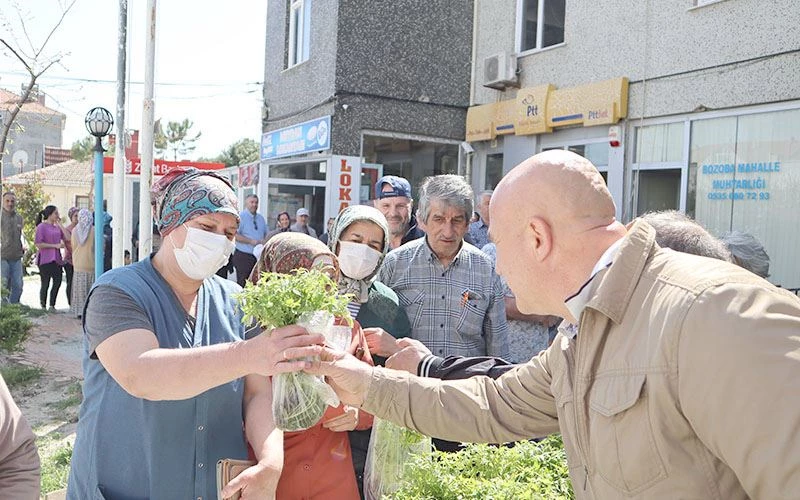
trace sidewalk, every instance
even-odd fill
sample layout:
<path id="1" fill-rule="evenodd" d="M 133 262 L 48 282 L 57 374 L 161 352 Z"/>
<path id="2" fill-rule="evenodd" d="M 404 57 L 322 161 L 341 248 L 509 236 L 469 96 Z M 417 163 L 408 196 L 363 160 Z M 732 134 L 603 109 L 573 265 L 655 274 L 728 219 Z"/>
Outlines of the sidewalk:
<path id="1" fill-rule="evenodd" d="M 65 283 L 63 283 L 56 301 L 56 312 L 51 312 L 37 318 L 33 318 L 34 326 L 31 336 L 25 344 L 24 351 L 9 356 L 12 360 L 27 364 L 41 366 L 57 378 L 82 378 L 81 358 L 82 352 L 82 328 L 81 321 L 70 314 L 65 291 Z M 39 309 L 39 296 L 40 282 L 38 276 L 27 276 L 24 281 L 21 303 L 35 309 Z"/>

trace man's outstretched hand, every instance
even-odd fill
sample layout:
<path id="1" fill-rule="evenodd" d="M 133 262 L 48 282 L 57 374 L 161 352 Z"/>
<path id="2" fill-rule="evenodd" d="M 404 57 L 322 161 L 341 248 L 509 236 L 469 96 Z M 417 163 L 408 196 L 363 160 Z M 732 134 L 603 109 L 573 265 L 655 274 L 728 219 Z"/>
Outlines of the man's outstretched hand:
<path id="1" fill-rule="evenodd" d="M 307 347 L 309 354 L 318 356 L 318 360 L 309 362 L 304 371 L 316 375 L 326 376 L 326 382 L 330 384 L 343 403 L 354 406 L 362 406 L 372 379 L 372 373 L 373 367 L 347 353 L 337 352 L 325 347 L 317 346 Z"/>

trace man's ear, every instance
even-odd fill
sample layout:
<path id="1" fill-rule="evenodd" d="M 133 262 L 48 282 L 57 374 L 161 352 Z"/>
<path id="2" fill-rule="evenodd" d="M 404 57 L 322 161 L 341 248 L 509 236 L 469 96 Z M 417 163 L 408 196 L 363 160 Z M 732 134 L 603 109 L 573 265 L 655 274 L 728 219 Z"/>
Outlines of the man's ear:
<path id="1" fill-rule="evenodd" d="M 551 225 L 541 217 L 535 216 L 529 221 L 529 229 L 533 242 L 533 249 L 535 258 L 540 262 L 546 259 L 549 255 L 553 247 L 553 237 Z"/>

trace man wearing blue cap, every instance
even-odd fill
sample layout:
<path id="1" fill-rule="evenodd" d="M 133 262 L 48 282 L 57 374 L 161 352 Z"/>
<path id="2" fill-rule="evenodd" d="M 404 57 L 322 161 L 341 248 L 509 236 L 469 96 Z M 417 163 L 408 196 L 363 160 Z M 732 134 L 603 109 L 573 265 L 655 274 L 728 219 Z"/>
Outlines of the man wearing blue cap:
<path id="1" fill-rule="evenodd" d="M 412 204 L 411 187 L 408 180 L 397 176 L 387 175 L 378 180 L 375 186 L 375 207 L 383 213 L 387 220 L 390 232 L 390 249 L 394 249 L 410 241 L 423 237 L 425 234 L 418 226 L 415 219 L 412 215 Z"/>

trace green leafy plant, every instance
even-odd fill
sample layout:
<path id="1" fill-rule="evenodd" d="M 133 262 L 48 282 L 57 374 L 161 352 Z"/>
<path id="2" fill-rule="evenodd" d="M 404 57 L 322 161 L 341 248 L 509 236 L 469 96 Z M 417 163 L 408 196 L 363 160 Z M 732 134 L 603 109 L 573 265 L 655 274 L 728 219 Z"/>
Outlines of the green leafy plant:
<path id="1" fill-rule="evenodd" d="M 336 295 L 337 285 L 326 273 L 315 269 L 309 270 L 300 268 L 290 274 L 264 273 L 256 284 L 246 283 L 245 289 L 238 296 L 244 314 L 243 323 L 248 324 L 255 322 L 268 329 L 295 324 L 303 313 L 322 311 L 328 312 L 338 317 L 346 318 L 352 326 L 352 320 L 346 307 L 351 298 L 350 296 Z"/>
<path id="2" fill-rule="evenodd" d="M 494 500 L 573 499 L 574 495 L 569 478 L 566 457 L 560 435 L 553 435 L 538 443 L 523 441 L 510 446 L 493 446 L 482 444 L 470 444 L 457 453 L 434 452 L 415 456 L 407 467 L 401 487 L 387 498 L 398 500 L 416 500 L 425 499 L 448 500 Z"/>
<path id="3" fill-rule="evenodd" d="M 41 492 L 43 495 L 48 493 L 66 488 L 67 485 L 73 449 L 69 442 L 53 450 L 51 454 L 47 454 L 43 453 L 48 445 L 46 437 L 42 442 L 37 444 L 39 448 L 41 457 Z"/>
<path id="4" fill-rule="evenodd" d="M 17 304 L 3 304 L 0 308 L 0 350 L 13 352 L 22 350 L 23 344 L 30 334 L 33 325 L 23 314 L 21 307 Z"/>
<path id="5" fill-rule="evenodd" d="M 364 488 L 366 499 L 381 499 L 396 491 L 403 482 L 412 455 L 427 454 L 431 452 L 431 439 L 417 432 L 379 418 L 375 418 L 370 439 L 365 468 L 364 479 Z"/>
<path id="6" fill-rule="evenodd" d="M 346 307 L 350 297 L 337 295 L 337 284 L 326 274 L 318 270 L 299 269 L 290 274 L 264 273 L 256 284 L 248 283 L 238 297 L 244 314 L 243 321 L 246 325 L 256 322 L 265 328 L 270 329 L 298 323 L 304 315 L 320 312 L 331 315 L 331 322 L 326 326 L 329 331 L 333 316 L 343 317 L 352 325 L 352 320 Z M 285 431 L 297 431 L 307 429 L 319 421 L 329 403 L 336 404 L 337 400 L 331 389 L 318 377 L 301 372 L 278 374 L 273 379 L 273 416 L 278 428 Z"/>
<path id="7" fill-rule="evenodd" d="M 44 372 L 43 368 L 36 366 L 28 366 L 17 364 L 11 364 L 11 365 L 0 368 L 0 373 L 5 381 L 7 386 L 11 389 L 13 389 L 27 385 L 29 383 L 40 379 Z"/>

